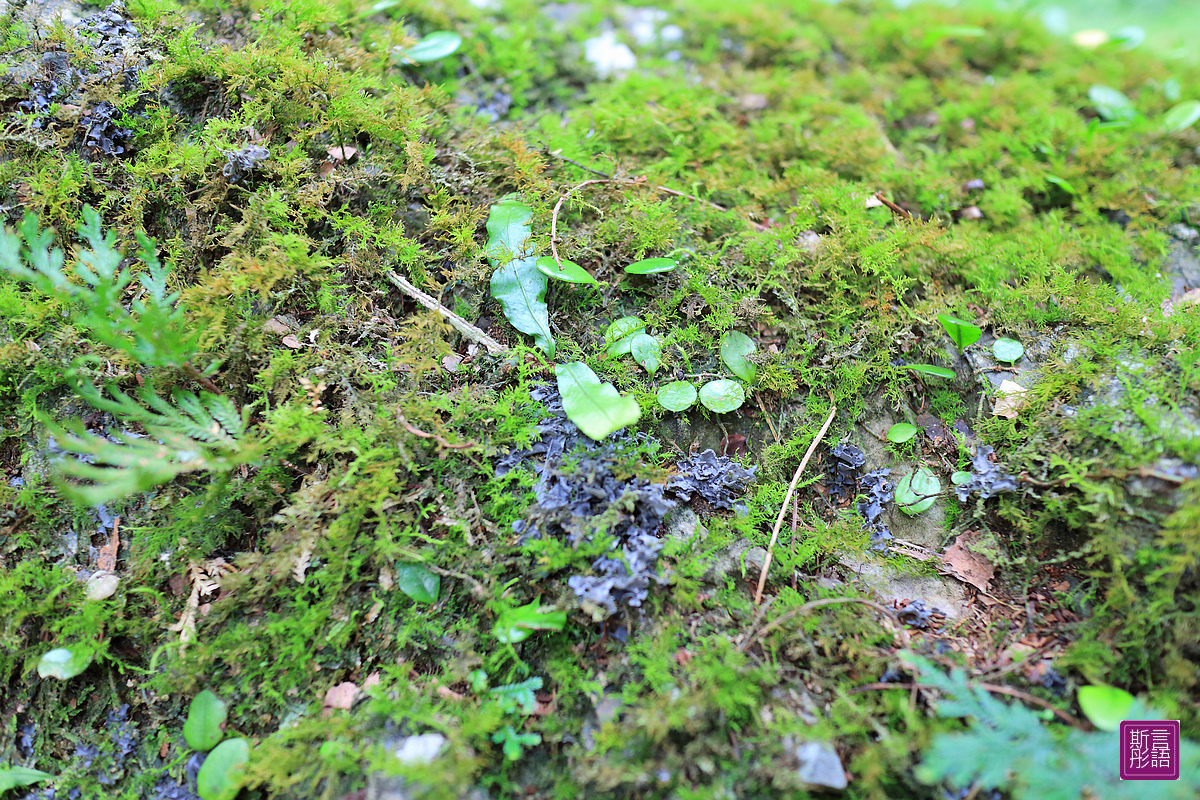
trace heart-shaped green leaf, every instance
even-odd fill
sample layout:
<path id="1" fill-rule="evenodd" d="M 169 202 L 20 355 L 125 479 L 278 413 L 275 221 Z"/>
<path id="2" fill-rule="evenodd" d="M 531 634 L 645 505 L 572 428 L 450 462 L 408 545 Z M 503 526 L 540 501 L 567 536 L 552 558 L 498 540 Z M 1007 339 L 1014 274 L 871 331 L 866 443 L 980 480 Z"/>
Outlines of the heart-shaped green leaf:
<path id="1" fill-rule="evenodd" d="M 620 395 L 611 383 L 602 383 L 593 371 L 582 361 L 556 365 L 555 370 L 558 387 L 567 417 L 592 439 L 599 441 L 615 431 L 637 422 L 640 416 L 640 407 L 634 397 Z"/>
<path id="2" fill-rule="evenodd" d="M 223 726 L 227 718 L 227 704 L 211 691 L 205 689 L 195 696 L 190 705 L 188 715 L 183 727 L 183 733 L 188 746 L 197 751 L 206 752 L 215 747 L 224 736 Z"/>
<path id="3" fill-rule="evenodd" d="M 905 367 L 918 373 L 951 380 L 955 378 L 955 374 L 951 369 L 924 364 L 912 364 Z"/>
<path id="4" fill-rule="evenodd" d="M 0 769 L 0 794 L 12 789 L 26 786 L 56 777 L 49 773 L 27 767 L 6 767 Z"/>
<path id="5" fill-rule="evenodd" d="M 420 564 L 400 562 L 396 564 L 395 572 L 396 578 L 396 586 L 405 594 L 417 602 L 432 604 L 437 601 L 440 590 L 440 578 Z"/>
<path id="6" fill-rule="evenodd" d="M 982 330 L 972 323 L 940 313 L 937 318 L 941 324 L 960 351 L 977 341 L 982 336 Z"/>
<path id="7" fill-rule="evenodd" d="M 918 433 L 918 428 L 912 424 L 903 422 L 892 425 L 889 429 L 886 435 L 888 440 L 898 444 L 906 442 L 912 439 Z"/>
<path id="8" fill-rule="evenodd" d="M 697 399 L 697 391 L 693 385 L 685 381 L 675 381 L 660 387 L 657 393 L 657 400 L 662 407 L 670 411 L 679 412 L 688 409 Z"/>
<path id="9" fill-rule="evenodd" d="M 84 671 L 92 663 L 92 653 L 81 647 L 77 646 L 73 648 L 56 648 L 44 654 L 39 661 L 37 669 L 39 676 L 43 678 L 50 677 L 65 680 L 76 676 Z"/>
<path id="10" fill-rule="evenodd" d="M 645 332 L 645 323 L 637 317 L 630 316 L 620 318 L 611 323 L 605 333 L 605 340 L 608 356 L 615 356 L 623 355 L 630 352 L 633 339 L 636 335 Z"/>
<path id="11" fill-rule="evenodd" d="M 742 332 L 731 330 L 725 333 L 720 343 L 720 354 L 723 362 L 735 375 L 748 383 L 752 383 L 756 375 L 756 365 L 746 357 L 755 352 L 756 348 L 754 341 Z"/>
<path id="12" fill-rule="evenodd" d="M 1101 730 L 1112 732 L 1119 730 L 1121 723 L 1134 703 L 1135 698 L 1129 693 L 1116 687 L 1101 685 L 1079 687 L 1077 695 L 1080 708 L 1092 723 Z"/>
<path id="13" fill-rule="evenodd" d="M 994 343 L 992 349 L 994 355 L 997 360 L 1008 363 L 1013 363 L 1019 360 L 1024 354 L 1024 346 L 1017 340 L 1009 338 L 999 338 Z"/>
<path id="14" fill-rule="evenodd" d="M 403 57 L 414 63 L 424 63 L 440 59 L 453 54 L 461 46 L 462 38 L 459 34 L 447 31 L 435 31 L 425 36 L 410 48 L 403 52 Z"/>
<path id="15" fill-rule="evenodd" d="M 577 264 L 565 259 L 561 259 L 561 269 L 551 256 L 538 257 L 535 263 L 539 271 L 551 278 L 570 283 L 574 283 L 599 285 L 598 281 L 589 273 Z"/>
<path id="16" fill-rule="evenodd" d="M 1169 132 L 1177 132 L 1188 129 L 1200 119 L 1200 101 L 1190 100 L 1178 104 L 1173 107 L 1164 115 L 1162 123 L 1164 128 Z"/>
<path id="17" fill-rule="evenodd" d="M 701 403 L 710 410 L 716 413 L 727 413 L 740 408 L 745 401 L 745 393 L 741 384 L 736 381 L 723 379 L 708 382 L 702 386 L 698 394 Z"/>
<path id="18" fill-rule="evenodd" d="M 632 338 L 630 351 L 635 361 L 646 370 L 651 377 L 660 365 L 661 346 L 656 338 L 644 333 L 639 333 Z"/>
<path id="19" fill-rule="evenodd" d="M 521 257 L 530 234 L 529 222 L 533 211 L 510 196 L 501 200 L 491 207 L 487 224 L 489 239 L 487 247 L 488 257 L 496 268 L 491 277 L 491 294 L 498 301 L 505 316 L 516 330 L 533 336 L 535 344 L 552 357 L 555 350 L 555 343 L 548 322 L 548 309 L 544 300 L 549 278 L 536 266 L 536 259 Z"/>
<path id="20" fill-rule="evenodd" d="M 632 263 L 625 267 L 626 274 L 647 274 L 667 272 L 676 268 L 678 262 L 673 259 L 667 258 L 658 257 L 645 259 Z"/>
<path id="21" fill-rule="evenodd" d="M 926 467 L 920 467 L 914 472 L 904 476 L 897 485 L 895 492 L 895 501 L 900 510 L 911 516 L 918 514 L 930 508 L 934 503 L 936 499 L 935 495 L 941 491 L 941 484 L 937 477 Z"/>
<path id="22" fill-rule="evenodd" d="M 249 759 L 249 743 L 243 737 L 223 741 L 211 751 L 201 767 L 197 776 L 197 792 L 203 800 L 233 800 L 241 789 L 241 779 L 244 768 Z"/>

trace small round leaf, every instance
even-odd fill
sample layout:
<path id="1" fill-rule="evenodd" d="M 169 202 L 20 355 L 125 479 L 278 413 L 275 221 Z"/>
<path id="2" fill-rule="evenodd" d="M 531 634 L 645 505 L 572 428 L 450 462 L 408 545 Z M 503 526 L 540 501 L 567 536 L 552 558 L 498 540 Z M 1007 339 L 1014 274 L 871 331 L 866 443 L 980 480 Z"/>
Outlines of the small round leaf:
<path id="1" fill-rule="evenodd" d="M 756 351 L 756 346 L 753 340 L 745 334 L 731 329 L 723 335 L 720 345 L 720 354 L 723 362 L 735 375 L 748 383 L 753 382 L 756 375 L 756 365 L 746 357 Z"/>
<path id="2" fill-rule="evenodd" d="M 215 747 L 224 736 L 223 726 L 227 718 L 227 704 L 214 693 L 208 690 L 204 690 L 195 696 L 190 705 L 188 715 L 183 728 L 183 733 L 188 746 L 197 751 L 206 752 Z"/>
<path id="3" fill-rule="evenodd" d="M 211 751 L 201 767 L 197 776 L 197 792 L 203 800 L 233 800 L 241 789 L 241 779 L 244 768 L 249 759 L 249 743 L 243 737 L 223 741 Z"/>
<path id="4" fill-rule="evenodd" d="M 550 277 L 564 282 L 599 285 L 598 281 L 589 273 L 577 264 L 565 259 L 561 259 L 561 270 L 550 255 L 537 258 L 535 264 L 538 270 Z"/>
<path id="5" fill-rule="evenodd" d="M 676 268 L 678 262 L 673 259 L 667 258 L 658 257 L 640 260 L 625 267 L 625 272 L 629 274 L 647 274 L 667 272 Z"/>
<path id="6" fill-rule="evenodd" d="M 973 479 L 972 473 L 968 471 L 956 471 L 951 474 L 950 478 L 951 482 L 957 486 L 961 486 L 970 483 Z"/>
<path id="7" fill-rule="evenodd" d="M 909 423 L 901 423 L 891 426 L 886 435 L 888 440 L 894 443 L 900 444 L 908 441 L 915 437 L 919 429 L 915 426 Z"/>
<path id="8" fill-rule="evenodd" d="M 679 412 L 688 409 L 697 399 L 697 391 L 693 385 L 685 381 L 676 381 L 660 387 L 657 393 L 657 399 L 660 405 L 670 411 Z"/>
<path id="9" fill-rule="evenodd" d="M 932 507 L 936 499 L 935 495 L 941 491 L 940 481 L 927 467 L 920 467 L 914 472 L 904 476 L 897 485 L 894 497 L 899 509 L 908 515 L 914 516 Z"/>
<path id="10" fill-rule="evenodd" d="M 66 680 L 76 676 L 83 672 L 92 662 L 92 654 L 80 648 L 71 649 L 65 648 L 56 648 L 43 655 L 39 661 L 37 669 L 39 676 L 43 678 L 50 677 Z"/>
<path id="11" fill-rule="evenodd" d="M 708 382 L 700 390 L 698 394 L 701 403 L 710 410 L 717 413 L 727 413 L 738 409 L 745 401 L 745 393 L 741 384 L 736 381 L 723 379 Z"/>
<path id="12" fill-rule="evenodd" d="M 1101 730 L 1111 732 L 1117 731 L 1133 704 L 1135 699 L 1130 693 L 1115 687 L 1100 685 L 1079 687 L 1077 696 L 1081 710 L 1095 726 Z"/>
<path id="13" fill-rule="evenodd" d="M 644 333 L 639 333 L 632 338 L 631 345 L 631 353 L 636 363 L 643 367 L 649 375 L 653 375 L 660 365 L 661 346 L 656 338 Z"/>
<path id="14" fill-rule="evenodd" d="M 1019 360 L 1024 354 L 1024 346 L 1017 340 L 1009 338 L 1000 338 L 995 341 L 992 348 L 993 354 L 997 360 L 1008 363 L 1013 363 Z"/>

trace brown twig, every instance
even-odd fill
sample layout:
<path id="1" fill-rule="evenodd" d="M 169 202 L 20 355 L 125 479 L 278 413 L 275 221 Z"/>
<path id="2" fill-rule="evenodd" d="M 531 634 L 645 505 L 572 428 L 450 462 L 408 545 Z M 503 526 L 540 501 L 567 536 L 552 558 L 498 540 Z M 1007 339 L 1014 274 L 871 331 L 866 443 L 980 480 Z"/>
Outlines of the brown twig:
<path id="1" fill-rule="evenodd" d="M 756 402 L 768 426 L 772 433 L 777 444 L 781 440 L 761 400 L 759 393 L 755 391 L 754 395 Z"/>
<path id="2" fill-rule="evenodd" d="M 457 330 L 469 339 L 485 347 L 491 355 L 497 355 L 509 352 L 509 348 L 497 341 L 444 306 L 435 299 L 417 288 L 393 271 L 389 270 L 386 275 L 390 282 L 407 295 L 425 307 L 442 315 Z"/>
<path id="3" fill-rule="evenodd" d="M 793 609 L 783 614 L 760 630 L 754 632 L 742 643 L 738 645 L 738 650 L 743 652 L 755 641 L 793 618 L 807 613 L 818 608 L 833 605 L 852 603 L 864 605 L 878 611 L 888 619 L 900 625 L 894 610 L 873 601 L 860 598 L 846 597 L 815 600 Z M 899 630 L 903 635 L 907 647 L 908 636 L 901 626 Z"/>
<path id="4" fill-rule="evenodd" d="M 788 504 L 803 472 L 818 445 L 823 438 L 833 420 L 836 410 L 836 406 L 832 404 L 832 394 L 830 395 L 831 407 L 828 415 L 821 429 L 813 440 L 798 467 L 787 490 L 774 526 L 755 594 L 754 603 L 759 604 L 761 600 L 772 558 L 772 554 L 781 528 Z"/>
<path id="5" fill-rule="evenodd" d="M 912 213 L 904 209 L 885 197 L 883 191 L 879 191 L 873 196 L 878 200 L 896 215 L 904 219 L 913 220 Z"/>
<path id="6" fill-rule="evenodd" d="M 477 446 L 475 442 L 470 441 L 457 444 L 450 444 L 444 438 L 437 434 L 433 434 L 422 431 L 409 423 L 403 414 L 398 411 L 398 419 L 401 425 L 410 433 L 421 438 L 429 439 L 433 439 L 441 446 L 445 448 L 458 450 L 471 448 Z"/>
<path id="7" fill-rule="evenodd" d="M 1051 711 L 1064 722 L 1082 730 L 1091 730 L 1090 726 L 1086 725 L 1070 714 L 1037 697 L 1009 686 L 985 683 L 977 683 L 976 685 L 994 694 L 1003 694 L 1046 709 Z M 913 689 L 921 686 L 916 683 L 881 683 L 877 682 L 854 688 L 846 693 L 855 694 L 871 691 L 891 689 Z"/>

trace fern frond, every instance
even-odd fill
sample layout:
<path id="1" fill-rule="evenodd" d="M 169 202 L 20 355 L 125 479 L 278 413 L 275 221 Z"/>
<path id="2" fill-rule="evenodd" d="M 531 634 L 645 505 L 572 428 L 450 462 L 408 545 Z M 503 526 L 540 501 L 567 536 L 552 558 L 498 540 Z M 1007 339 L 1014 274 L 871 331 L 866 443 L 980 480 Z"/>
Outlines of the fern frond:
<path id="1" fill-rule="evenodd" d="M 173 392 L 173 404 L 146 387 L 137 392 L 138 400 L 115 388 L 109 388 L 110 399 L 89 383 L 75 381 L 77 393 L 98 408 L 111 412 L 125 425 L 137 425 L 146 431 L 143 435 L 126 429 L 106 436 L 89 433 L 79 421 L 61 425 L 44 419 L 59 451 L 76 455 L 56 460 L 62 475 L 88 483 L 62 485 L 65 493 L 93 506 L 146 491 L 186 473 L 203 471 L 221 473 L 257 458 L 260 447 L 244 438 L 246 413 L 240 413 L 227 398 L 181 391 Z M 221 419 L 212 413 L 213 408 L 220 410 Z"/>
<path id="2" fill-rule="evenodd" d="M 991 696 L 984 688 L 969 684 L 961 669 L 947 675 L 925 658 L 906 652 L 903 658 L 917 666 L 922 684 L 936 688 L 943 694 L 936 704 L 939 717 L 971 717 L 976 721 L 966 732 L 937 735 L 916 772 L 925 784 L 947 783 L 954 789 L 966 789 L 974 784 L 983 789 L 1004 788 L 1014 800 L 1079 800 L 1090 796 L 1120 800 L 1195 800 L 1195 787 L 1200 785 L 1200 747 L 1184 739 L 1181 743 L 1181 777 L 1179 781 L 1120 781 L 1120 736 L 1116 733 L 1055 730 L 1043 724 L 1037 715 L 1020 704 L 1006 704 Z M 1162 716 L 1140 703 L 1129 712 L 1131 719 L 1158 719 Z"/>
<path id="3" fill-rule="evenodd" d="M 0 232 L 0 269 L 27 283 L 48 296 L 68 298 L 79 307 L 73 316 L 98 342 L 128 355 L 144 366 L 184 366 L 195 357 L 199 332 L 188 329 L 183 311 L 175 306 L 179 293 L 167 294 L 167 283 L 171 268 L 158 261 L 153 240 L 139 234 L 139 258 L 146 264 L 147 272 L 139 276 L 142 294 L 126 307 L 121 299 L 135 276 L 129 268 L 121 269 L 122 255 L 114 246 L 114 236 L 102 232 L 100 215 L 93 208 L 85 207 L 79 232 L 88 244 L 71 267 L 83 284 L 72 281 L 64 269 L 65 256 L 61 249 L 51 247 L 52 232 L 40 230 L 35 216 L 27 215 L 14 233 L 7 230 Z"/>

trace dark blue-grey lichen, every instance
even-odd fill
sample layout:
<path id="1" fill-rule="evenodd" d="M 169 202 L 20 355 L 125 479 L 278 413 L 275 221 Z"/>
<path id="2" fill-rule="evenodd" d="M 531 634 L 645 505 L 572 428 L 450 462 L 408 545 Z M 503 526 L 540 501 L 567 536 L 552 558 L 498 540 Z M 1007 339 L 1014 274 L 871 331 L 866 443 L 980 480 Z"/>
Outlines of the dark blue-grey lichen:
<path id="1" fill-rule="evenodd" d="M 666 514 L 677 503 L 665 495 L 670 491 L 687 501 L 695 493 L 717 507 L 731 508 L 736 496 L 753 477 L 753 471 L 708 451 L 678 464 L 678 476 L 669 485 L 618 476 L 615 470 L 627 449 L 654 443 L 644 434 L 617 433 L 598 443 L 585 436 L 566 416 L 558 391 L 550 386 L 533 387 L 530 398 L 545 405 L 550 414 L 538 424 L 538 438 L 530 448 L 509 453 L 498 460 L 497 473 L 501 475 L 517 466 L 530 465 L 536 470 L 535 503 L 525 519 L 513 523 L 523 542 L 554 536 L 576 547 L 606 533 L 613 540 L 610 551 L 592 562 L 590 573 L 571 576 L 567 584 L 596 617 L 615 615 L 621 606 L 640 607 L 647 598 L 652 584 L 664 582 L 656 567 L 664 542 L 656 534 Z"/>
<path id="2" fill-rule="evenodd" d="M 989 459 L 993 452 L 992 446 L 979 446 L 972 460 L 971 480 L 956 486 L 955 491 L 960 502 L 965 502 L 972 493 L 978 493 L 981 498 L 985 500 L 999 493 L 1018 490 L 1018 482 L 1015 477 L 1005 472 L 1001 466 Z"/>
<path id="3" fill-rule="evenodd" d="M 865 454 L 857 447 L 847 444 L 839 444 L 831 448 L 832 462 L 830 466 L 829 491 L 833 498 L 840 501 L 853 497 L 860 497 L 855 506 L 864 521 L 864 528 L 871 531 L 870 542 L 874 550 L 887 550 L 887 541 L 893 538 L 885 521 L 884 512 L 885 505 L 893 499 L 894 488 L 887 478 L 891 471 L 885 468 L 868 472 L 860 476 L 859 472 L 866 463 Z"/>
<path id="4" fill-rule="evenodd" d="M 247 145 L 239 150 L 226 152 L 227 164 L 222 167 L 222 174 L 232 183 L 237 183 L 244 179 L 257 168 L 260 163 L 270 157 L 270 149 L 256 145 Z"/>

